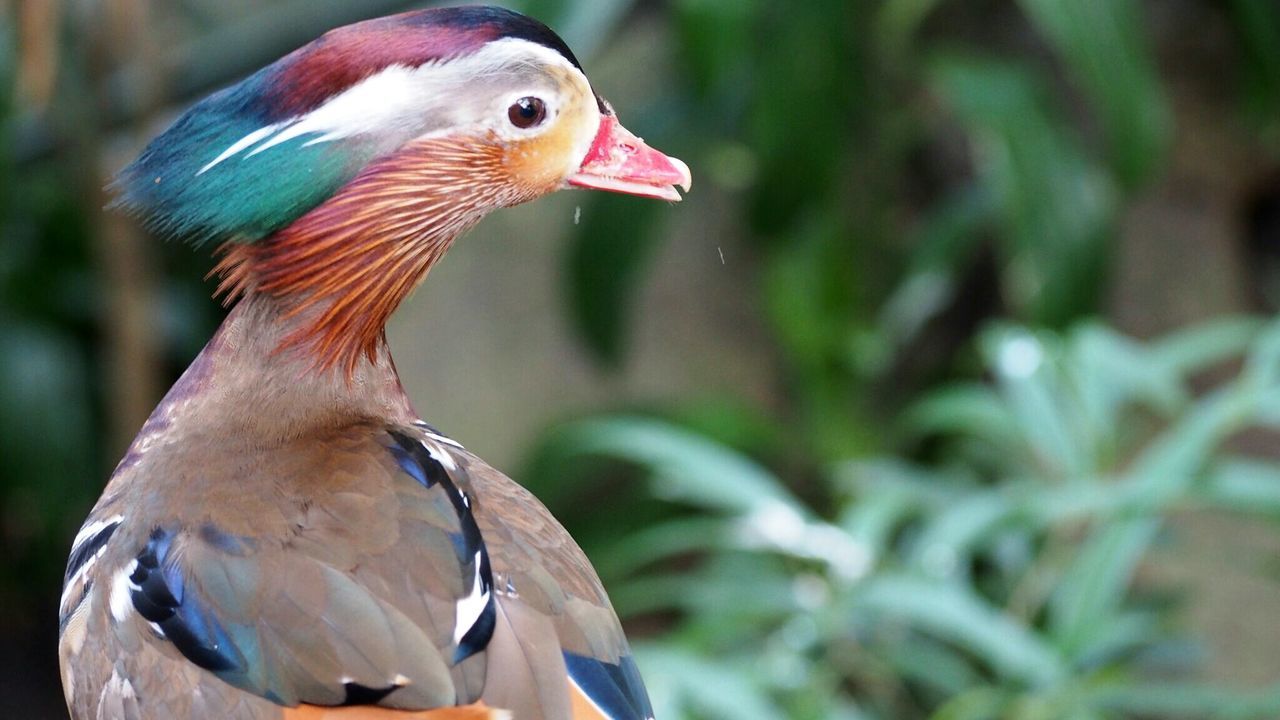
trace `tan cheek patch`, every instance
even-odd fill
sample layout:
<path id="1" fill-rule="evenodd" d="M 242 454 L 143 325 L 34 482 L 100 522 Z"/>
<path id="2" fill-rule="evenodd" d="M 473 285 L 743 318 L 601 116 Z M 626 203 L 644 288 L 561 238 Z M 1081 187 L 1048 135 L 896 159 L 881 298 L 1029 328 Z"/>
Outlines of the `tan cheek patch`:
<path id="1" fill-rule="evenodd" d="M 539 192 L 548 192 L 557 189 L 567 175 L 575 170 L 574 164 L 578 158 L 572 157 L 583 152 L 581 146 L 584 133 L 595 135 L 590 115 L 596 104 L 589 92 L 565 76 L 560 83 L 566 103 L 558 116 L 549 120 L 554 124 L 548 130 L 534 137 L 508 144 L 505 153 L 505 164 L 513 182 Z"/>

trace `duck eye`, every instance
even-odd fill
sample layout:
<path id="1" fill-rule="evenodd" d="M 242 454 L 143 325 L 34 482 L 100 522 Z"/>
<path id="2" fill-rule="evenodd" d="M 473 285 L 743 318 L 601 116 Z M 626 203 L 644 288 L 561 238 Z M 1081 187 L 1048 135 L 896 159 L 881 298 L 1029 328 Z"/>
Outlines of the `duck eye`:
<path id="1" fill-rule="evenodd" d="M 544 101 L 536 97 L 522 97 L 508 108 L 508 117 L 511 123 L 520 129 L 528 129 L 540 124 L 546 119 L 546 107 Z"/>

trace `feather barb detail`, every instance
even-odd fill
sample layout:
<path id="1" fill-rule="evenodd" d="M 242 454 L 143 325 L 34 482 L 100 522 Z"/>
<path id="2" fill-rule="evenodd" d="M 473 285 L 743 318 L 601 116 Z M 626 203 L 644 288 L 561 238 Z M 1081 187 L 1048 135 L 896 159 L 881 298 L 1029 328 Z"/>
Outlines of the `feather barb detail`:
<path id="1" fill-rule="evenodd" d="M 501 150 L 492 144 L 463 139 L 432 139 L 412 143 L 396 153 L 372 163 L 331 198 L 261 243 L 224 245 L 214 273 L 220 277 L 219 292 L 229 302 L 248 293 L 266 294 L 280 301 L 286 319 L 298 326 L 283 342 L 278 351 L 300 349 L 310 355 L 317 370 L 341 369 L 350 378 L 361 358 L 374 361 L 383 344 L 386 321 L 461 233 L 476 223 L 488 210 L 522 201 L 522 191 L 508 180 Z"/>

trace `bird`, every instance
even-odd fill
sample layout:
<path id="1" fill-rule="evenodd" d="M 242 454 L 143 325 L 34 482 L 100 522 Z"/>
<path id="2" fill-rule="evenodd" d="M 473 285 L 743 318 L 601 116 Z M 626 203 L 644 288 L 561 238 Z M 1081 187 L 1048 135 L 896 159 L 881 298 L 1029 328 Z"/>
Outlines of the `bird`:
<path id="1" fill-rule="evenodd" d="M 191 107 L 115 176 L 115 205 L 156 232 L 215 249 L 219 292 L 231 305 L 223 323 L 147 419 L 72 542 L 59 609 L 59 659 L 65 698 L 73 720 L 223 718 L 238 720 L 651 720 L 653 708 L 619 620 L 592 565 L 564 528 L 532 494 L 420 418 L 403 390 L 385 338 L 385 322 L 457 238 L 490 212 L 568 188 L 594 189 L 674 202 L 691 189 L 690 169 L 624 129 L 564 41 L 540 21 L 506 9 L 470 6 L 420 10 L 341 26 Z"/>

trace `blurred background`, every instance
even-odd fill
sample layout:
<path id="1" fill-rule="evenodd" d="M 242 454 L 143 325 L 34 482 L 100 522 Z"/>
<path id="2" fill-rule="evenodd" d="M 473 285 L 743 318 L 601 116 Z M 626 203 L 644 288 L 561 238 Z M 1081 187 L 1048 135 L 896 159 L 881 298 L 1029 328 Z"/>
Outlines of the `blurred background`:
<path id="1" fill-rule="evenodd" d="M 456 247 L 394 321 L 390 340 L 410 393 L 424 417 L 539 493 L 591 555 L 632 635 L 660 719 L 913 719 L 1280 718 L 1280 325 L 1271 319 L 1280 300 L 1280 6 L 1273 0 L 531 0 L 507 3 L 559 29 L 629 127 L 693 167 L 696 188 L 680 206 L 571 192 L 494 216 Z M 127 218 L 103 212 L 106 180 L 187 105 L 340 24 L 425 5 L 401 0 L 0 0 L 0 716 L 65 718 L 56 669 L 56 604 L 68 543 L 141 421 L 219 323 L 205 253 L 147 236 Z"/>

